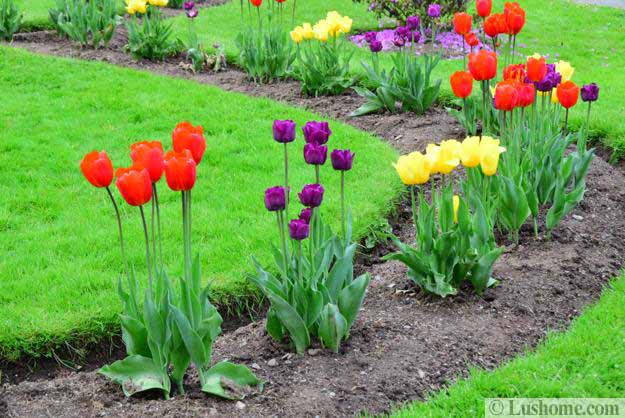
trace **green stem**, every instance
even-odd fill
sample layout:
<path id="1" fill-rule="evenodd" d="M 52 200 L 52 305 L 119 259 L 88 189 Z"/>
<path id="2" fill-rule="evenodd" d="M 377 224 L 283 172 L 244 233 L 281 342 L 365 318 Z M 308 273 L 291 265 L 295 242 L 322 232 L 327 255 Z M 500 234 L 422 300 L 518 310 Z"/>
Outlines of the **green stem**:
<path id="1" fill-rule="evenodd" d="M 152 247 L 153 267 L 155 276 L 158 276 L 158 272 L 156 262 L 156 233 L 155 226 L 156 228 L 155 217 L 156 219 L 155 213 L 156 209 L 155 208 L 156 204 L 154 199 L 152 199 L 151 204 L 151 235 Z M 154 189 L 154 182 L 152 185 L 152 192 Z"/>
<path id="2" fill-rule="evenodd" d="M 156 209 L 157 227 L 158 235 L 159 257 L 161 269 L 163 268 L 163 263 L 162 240 L 162 235 L 160 211 L 160 207 L 156 183 L 153 183 L 153 198 L 156 204 Z"/>
<path id="3" fill-rule="evenodd" d="M 129 273 L 127 260 L 125 250 L 123 235 L 122 223 L 119 208 L 109 187 L 107 185 L 106 189 L 109 196 L 113 205 L 116 215 L 117 220 L 121 251 L 124 268 L 127 275 Z"/>
<path id="4" fill-rule="evenodd" d="M 414 185 L 410 187 L 411 199 L 411 203 L 413 222 L 415 227 L 416 235 L 417 237 L 418 235 L 417 214 L 416 206 L 415 191 L 416 185 L 415 187 Z"/>
<path id="5" fill-rule="evenodd" d="M 567 135 L 568 133 L 568 126 L 569 110 L 570 109 L 566 108 L 565 113 L 565 118 L 564 131 L 564 135 Z"/>
<path id="6" fill-rule="evenodd" d="M 343 239 L 346 240 L 346 228 L 345 207 L 345 198 L 344 181 L 344 177 L 345 171 L 341 171 L 340 198 L 341 196 L 341 213 L 342 219 L 341 217 L 342 233 Z"/>
<path id="7" fill-rule="evenodd" d="M 288 263 L 287 259 L 286 240 L 285 230 L 283 216 L 283 211 L 277 211 L 277 219 L 280 236 L 281 243 L 282 247 L 284 266 L 284 271 L 288 276 Z"/>
<path id="8" fill-rule="evenodd" d="M 289 178 L 288 159 L 288 149 L 286 141 L 284 144 L 284 177 L 285 191 L 286 197 L 285 202 L 286 218 L 288 218 L 288 210 L 290 198 L 289 185 L 288 176 Z"/>
<path id="9" fill-rule="evenodd" d="M 320 167 L 319 165 L 315 165 L 315 170 L 316 184 L 320 184 Z"/>
<path id="10" fill-rule="evenodd" d="M 146 249 L 146 258 L 147 268 L 149 276 L 149 288 L 152 289 L 152 285 L 153 281 L 151 261 L 150 256 L 149 243 L 149 239 L 147 225 L 143 208 L 143 205 L 139 206 L 144 232 L 145 243 Z"/>

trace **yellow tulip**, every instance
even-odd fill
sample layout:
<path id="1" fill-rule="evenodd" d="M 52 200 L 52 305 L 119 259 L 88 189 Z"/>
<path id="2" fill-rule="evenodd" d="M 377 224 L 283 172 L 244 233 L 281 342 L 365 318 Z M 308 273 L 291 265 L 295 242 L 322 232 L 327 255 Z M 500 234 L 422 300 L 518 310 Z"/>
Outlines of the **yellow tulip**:
<path id="1" fill-rule="evenodd" d="M 311 40 L 314 36 L 313 28 L 312 27 L 310 23 L 304 23 L 302 27 L 302 35 L 305 40 Z"/>
<path id="2" fill-rule="evenodd" d="M 126 0 L 126 10 L 129 14 L 134 15 L 135 13 L 139 13 L 144 14 L 147 12 L 147 4 L 145 0 Z"/>
<path id="3" fill-rule="evenodd" d="M 353 20 L 347 16 L 344 16 L 341 20 L 341 27 L 340 31 L 345 34 L 349 33 L 351 30 L 353 24 Z"/>
<path id="4" fill-rule="evenodd" d="M 163 7 L 167 6 L 168 2 L 168 0 L 148 0 L 148 3 L 153 6 L 162 7 Z"/>
<path id="5" fill-rule="evenodd" d="M 465 167 L 469 168 L 473 168 L 478 166 L 480 162 L 480 138 L 475 136 L 471 137 L 467 137 L 461 144 L 462 147 L 460 157 L 462 163 Z"/>
<path id="6" fill-rule="evenodd" d="M 543 58 L 542 57 L 542 55 L 536 52 L 533 55 L 529 56 L 527 56 L 528 60 L 530 58 L 537 59 Z"/>
<path id="7" fill-rule="evenodd" d="M 297 44 L 299 44 L 303 39 L 303 29 L 301 26 L 297 26 L 290 32 L 290 36 L 293 41 Z"/>
<path id="8" fill-rule="evenodd" d="M 572 78 L 575 70 L 574 69 L 569 62 L 564 61 L 560 60 L 555 64 L 555 68 L 556 72 L 560 73 L 562 77 L 562 82 L 570 81 Z"/>
<path id="9" fill-rule="evenodd" d="M 454 219 L 454 223 L 458 224 L 458 212 L 460 204 L 460 200 L 458 195 L 454 195 L 453 197 L 453 201 Z"/>
<path id="10" fill-rule="evenodd" d="M 499 146 L 498 144 L 499 140 L 495 140 L 491 143 L 487 143 L 481 146 L 481 153 L 480 164 L 483 174 L 487 176 L 493 176 L 497 171 L 500 153 L 505 152 L 505 148 Z"/>
<path id="11" fill-rule="evenodd" d="M 449 174 L 459 165 L 460 161 L 461 144 L 455 140 L 443 140 L 437 150 L 431 146 L 431 149 L 436 155 L 435 161 L 433 167 L 434 171 L 443 174 Z M 434 154 L 433 156 L 429 158 L 434 158 Z"/>
<path id="12" fill-rule="evenodd" d="M 553 88 L 551 96 L 551 102 L 554 104 L 558 104 L 559 102 L 559 100 L 557 96 L 557 88 Z M 562 79 L 564 83 L 564 76 Z"/>
<path id="13" fill-rule="evenodd" d="M 320 41 L 325 42 L 329 39 L 328 38 L 330 28 L 326 20 L 321 20 L 315 24 L 313 28 L 314 38 Z"/>
<path id="14" fill-rule="evenodd" d="M 400 156 L 397 162 L 393 164 L 402 182 L 406 185 L 417 185 L 426 183 L 429 179 L 430 173 L 430 165 L 428 160 L 424 155 L 419 152 L 410 153 L 412 154 Z"/>

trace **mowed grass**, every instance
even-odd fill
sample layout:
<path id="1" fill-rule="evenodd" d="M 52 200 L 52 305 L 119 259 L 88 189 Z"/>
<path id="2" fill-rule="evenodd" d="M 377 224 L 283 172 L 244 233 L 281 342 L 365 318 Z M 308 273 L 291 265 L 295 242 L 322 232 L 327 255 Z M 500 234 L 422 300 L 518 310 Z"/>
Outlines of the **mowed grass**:
<path id="1" fill-rule="evenodd" d="M 491 372 L 474 369 L 468 378 L 455 383 L 449 388 L 431 396 L 426 402 L 416 402 L 391 414 L 393 418 L 424 417 L 484 417 L 484 399 L 501 397 L 554 398 L 625 398 L 625 306 L 623 302 L 625 295 L 625 275 L 613 281 L 611 287 L 605 291 L 596 305 L 589 308 L 575 321 L 566 333 L 551 333 L 545 342 L 533 353 L 526 354 Z"/>
<path id="2" fill-rule="evenodd" d="M 130 165 L 129 146 L 140 139 L 159 139 L 170 149 L 171 129 L 183 119 L 204 126 L 208 145 L 193 192 L 194 254 L 200 254 L 204 277 L 213 281 L 213 294 L 217 302 L 236 308 L 247 302 L 254 291 L 246 283 L 244 275 L 252 270 L 251 255 L 269 263 L 269 244 L 278 242 L 274 215 L 264 210 L 263 189 L 283 183 L 282 147 L 272 140 L 271 125 L 275 118 L 293 118 L 300 128 L 307 120 L 321 119 L 314 114 L 264 99 L 255 99 L 191 82 L 103 64 L 39 56 L 7 47 L 0 48 L 0 194 L 0 358 L 11 358 L 21 354 L 41 355 L 61 343 L 93 338 L 117 331 L 116 313 L 121 309 L 115 290 L 122 268 L 113 209 L 104 190 L 91 187 L 82 176 L 77 165 L 85 153 L 94 149 L 108 151 L 116 167 Z M 353 210 L 356 235 L 361 237 L 369 224 L 391 208 L 390 201 L 401 189 L 391 164 L 397 154 L 387 145 L 368 134 L 333 121 L 330 147 L 351 148 L 356 154 L 354 169 L 346 176 L 348 201 Z M 163 178 L 160 188 L 162 202 L 165 257 L 170 273 L 179 274 L 182 267 L 181 214 L 179 194 L 168 190 Z M 122 209 L 128 250 L 132 264 L 138 268 L 144 265 L 142 236 L 138 209 L 126 205 L 114 190 Z M 326 218 L 337 228 L 339 215 L 339 176 L 327 163 L 320 174 L 327 191 L 323 207 Z M 291 182 L 295 192 L 304 184 L 314 182 L 314 170 L 302 161 L 303 138 L 298 127 L 298 139 L 291 147 Z"/>

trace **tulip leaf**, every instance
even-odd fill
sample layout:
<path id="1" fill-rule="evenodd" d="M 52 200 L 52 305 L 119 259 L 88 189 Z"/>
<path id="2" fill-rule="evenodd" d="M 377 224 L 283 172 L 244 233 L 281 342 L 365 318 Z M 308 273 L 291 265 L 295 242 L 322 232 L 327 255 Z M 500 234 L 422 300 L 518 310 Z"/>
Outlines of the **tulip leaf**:
<path id="1" fill-rule="evenodd" d="M 366 291 L 370 281 L 370 276 L 368 273 L 362 275 L 356 279 L 341 291 L 338 298 L 338 306 L 341 313 L 344 317 L 346 321 L 346 338 L 357 316 L 364 299 Z"/>
<path id="2" fill-rule="evenodd" d="M 324 346 L 336 352 L 338 352 L 342 338 L 346 335 L 348 329 L 346 320 L 340 312 L 338 307 L 333 304 L 327 304 L 324 308 L 320 316 L 319 327 L 319 338 Z"/>
<path id="3" fill-rule="evenodd" d="M 152 359 L 138 355 L 131 355 L 122 360 L 119 360 L 98 370 L 99 373 L 120 384 L 125 395 L 129 397 L 136 393 L 156 389 L 162 390 L 167 396 L 170 391 L 170 381 L 167 373 L 159 368 Z"/>
<path id="4" fill-rule="evenodd" d="M 302 318 L 294 308 L 286 301 L 276 294 L 269 292 L 267 296 L 271 303 L 272 308 L 282 324 L 289 332 L 289 335 L 295 345 L 297 353 L 302 354 L 306 348 L 310 345 L 310 338 L 308 330 Z"/>
<path id="5" fill-rule="evenodd" d="M 245 365 L 236 365 L 226 361 L 218 363 L 202 374 L 203 378 L 202 387 L 202 391 L 214 395 L 227 399 L 243 399 L 250 386 L 256 386 L 260 385 L 260 390 L 262 390 L 262 383 Z"/>
<path id="6" fill-rule="evenodd" d="M 179 331 L 185 346 L 191 358 L 196 365 L 196 366 L 201 367 L 207 364 L 211 359 L 206 357 L 206 351 L 202 340 L 195 330 L 193 330 L 189 321 L 182 311 L 172 305 L 170 308 L 175 322 Z"/>
<path id="7" fill-rule="evenodd" d="M 148 337 L 146 327 L 137 319 L 127 315 L 121 314 L 120 316 L 120 320 L 122 328 L 122 338 L 125 344 L 126 350 L 129 355 L 138 354 L 147 357 L 151 356 L 147 341 Z"/>

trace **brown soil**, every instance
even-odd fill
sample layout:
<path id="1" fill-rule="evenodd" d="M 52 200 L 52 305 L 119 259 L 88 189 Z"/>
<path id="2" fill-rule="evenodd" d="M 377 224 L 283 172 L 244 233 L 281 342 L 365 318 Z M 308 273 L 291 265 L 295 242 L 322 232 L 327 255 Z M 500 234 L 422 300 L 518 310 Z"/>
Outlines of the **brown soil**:
<path id="1" fill-rule="evenodd" d="M 102 416 L 140 417 L 145 416 L 352 416 L 364 410 L 374 413 L 388 411 L 394 404 L 420 398 L 462 376 L 474 365 L 491 369 L 539 342 L 548 330 L 562 330 L 589 304 L 595 301 L 608 281 L 621 267 L 625 241 L 625 175 L 600 159 L 596 159 L 588 173 L 586 198 L 555 230 L 551 241 L 533 238 L 529 228 L 523 231 L 520 245 L 510 245 L 496 264 L 494 274 L 502 283 L 479 297 L 466 288 L 456 297 L 441 299 L 430 297 L 415 290 L 406 277 L 406 268 L 398 262 L 380 263 L 377 256 L 387 250 L 378 247 L 370 257 L 362 257 L 357 270 L 370 272 L 373 278 L 362 312 L 354 326 L 351 337 L 338 354 L 315 349 L 299 357 L 273 341 L 264 333 L 263 323 L 253 323 L 223 334 L 214 347 L 214 360 L 227 359 L 250 366 L 266 382 L 264 391 L 246 398 L 242 403 L 228 402 L 206 396 L 200 392 L 196 375 L 189 373 L 187 394 L 164 402 L 154 395 L 125 399 L 119 387 L 93 372 L 62 371 L 53 378 L 43 378 L 5 386 L 0 398 L 0 415 L 20 417 L 57 416 L 71 417 Z M 79 51 L 47 35 L 37 40 L 18 40 L 15 45 L 39 52 L 107 61 L 198 81 L 253 95 L 261 95 L 311 109 L 378 135 L 402 151 L 424 148 L 426 143 L 461 135 L 461 128 L 442 109 L 433 109 L 423 116 L 383 114 L 354 119 L 347 116 L 362 100 L 352 93 L 330 98 L 306 98 L 301 96 L 296 81 L 260 86 L 248 82 L 243 74 L 235 70 L 214 74 L 191 75 L 177 66 L 175 61 L 160 64 L 138 63 L 116 51 Z M 405 240 L 415 239 L 407 205 L 401 204 L 393 223 L 394 231 Z"/>

